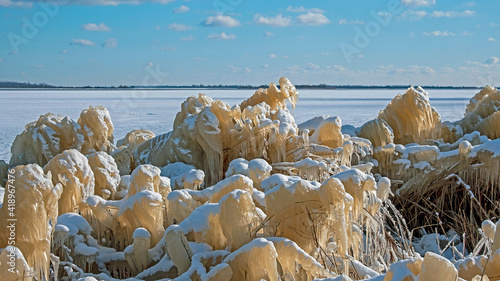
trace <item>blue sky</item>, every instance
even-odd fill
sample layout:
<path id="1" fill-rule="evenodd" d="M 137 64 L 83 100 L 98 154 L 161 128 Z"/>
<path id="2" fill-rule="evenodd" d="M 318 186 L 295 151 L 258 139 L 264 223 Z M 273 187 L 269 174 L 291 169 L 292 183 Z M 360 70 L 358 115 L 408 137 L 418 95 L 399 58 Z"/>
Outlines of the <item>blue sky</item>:
<path id="1" fill-rule="evenodd" d="M 471 85 L 476 86 L 500 84 L 500 16 L 500 1 L 404 0 L 299 1 L 295 0 L 215 0 L 211 1 L 191 0 L 46 0 L 42 1 L 16 0 L 0 0 L 0 80 L 39 82 L 71 86 L 94 85 L 155 85 L 228 84 L 266 84 L 286 75 L 294 84 L 350 84 L 373 85 L 399 84 L 428 85 Z"/>

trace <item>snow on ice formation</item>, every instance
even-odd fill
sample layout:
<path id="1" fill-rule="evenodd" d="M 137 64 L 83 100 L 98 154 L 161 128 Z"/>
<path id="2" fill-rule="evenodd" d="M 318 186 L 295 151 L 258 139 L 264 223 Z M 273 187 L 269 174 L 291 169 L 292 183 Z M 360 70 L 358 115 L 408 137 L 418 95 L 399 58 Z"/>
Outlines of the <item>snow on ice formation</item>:
<path id="1" fill-rule="evenodd" d="M 340 117 L 319 116 L 298 126 L 288 106 L 295 107 L 299 94 L 289 80 L 283 77 L 278 86 L 272 83 L 238 105 L 233 106 L 202 94 L 190 97 L 182 104 L 172 131 L 156 136 L 148 130 L 134 130 L 114 144 L 114 127 L 107 109 L 101 106 L 85 108 L 77 121 L 50 113 L 27 125 L 12 144 L 12 157 L 9 163 L 0 161 L 1 220 L 7 228 L 0 232 L 0 280 L 306 280 L 498 280 L 500 273 L 499 169 L 500 163 L 500 92 L 489 86 L 473 97 L 466 109 L 464 118 L 455 122 L 441 122 L 439 114 L 430 104 L 428 93 L 421 88 L 409 88 L 404 94 L 396 96 L 376 118 L 357 128 L 342 124 Z"/>

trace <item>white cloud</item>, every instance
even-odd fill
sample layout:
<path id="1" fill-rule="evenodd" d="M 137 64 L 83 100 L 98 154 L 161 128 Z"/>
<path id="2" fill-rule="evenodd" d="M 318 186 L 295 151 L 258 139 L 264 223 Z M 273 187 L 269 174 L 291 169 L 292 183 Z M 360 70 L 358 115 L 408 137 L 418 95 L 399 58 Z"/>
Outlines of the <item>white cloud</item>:
<path id="1" fill-rule="evenodd" d="M 404 12 L 397 19 L 414 21 L 416 20 L 420 20 L 425 17 L 442 18 L 468 17 L 470 17 L 475 16 L 476 12 L 471 10 L 467 10 L 459 12 L 460 11 L 444 11 L 436 10 L 429 12 L 421 10 L 408 10 Z"/>
<path id="2" fill-rule="evenodd" d="M 443 67 L 441 70 L 442 73 L 452 73 L 456 70 L 450 67 Z"/>
<path id="3" fill-rule="evenodd" d="M 173 12 L 176 13 L 185 13 L 191 10 L 190 9 L 190 8 L 184 5 L 182 5 L 179 7 L 174 9 Z"/>
<path id="4" fill-rule="evenodd" d="M 208 39 L 228 40 L 232 40 L 236 38 L 236 36 L 232 34 L 227 34 L 224 32 L 223 32 L 219 34 L 213 33 L 208 35 L 207 38 Z"/>
<path id="5" fill-rule="evenodd" d="M 3 58 L 0 58 L 0 62 L 4 61 L 3 60 Z"/>
<path id="6" fill-rule="evenodd" d="M 35 68 L 40 69 L 44 67 L 44 65 L 39 65 L 41 64 L 37 65 L 34 65 L 31 67 Z"/>
<path id="7" fill-rule="evenodd" d="M 265 31 L 264 33 L 264 37 L 268 38 L 274 36 L 274 33 L 273 33 L 269 31 Z"/>
<path id="8" fill-rule="evenodd" d="M 401 3 L 406 6 L 413 7 L 424 6 L 428 6 L 435 5 L 436 1 L 434 0 L 401 0 Z"/>
<path id="9" fill-rule="evenodd" d="M 288 59 L 289 57 L 285 55 L 284 55 L 280 57 L 277 55 L 273 53 L 269 55 L 269 58 L 272 59 L 276 59 L 280 58 L 283 59 Z"/>
<path id="10" fill-rule="evenodd" d="M 33 6 L 33 2 L 16 1 L 6 0 L 0 0 L 0 7 L 7 7 L 26 8 L 30 8 Z"/>
<path id="11" fill-rule="evenodd" d="M 473 61 L 467 61 L 467 65 L 471 65 L 476 66 L 483 68 L 489 68 L 499 66 L 498 62 L 500 61 L 498 58 L 499 57 L 491 57 L 489 58 L 483 62 Z"/>
<path id="12" fill-rule="evenodd" d="M 475 34 L 472 33 L 467 31 L 463 31 L 462 34 L 462 36 L 472 36 Z"/>
<path id="13" fill-rule="evenodd" d="M 89 40 L 85 39 L 72 39 L 72 42 L 71 40 L 70 45 L 85 46 L 91 46 L 95 45 L 95 43 Z"/>
<path id="14" fill-rule="evenodd" d="M 353 24 L 357 24 L 361 25 L 365 23 L 364 21 L 360 20 L 352 20 L 348 21 L 347 19 L 342 19 L 340 20 L 339 20 L 338 24 L 341 25 Z"/>
<path id="15" fill-rule="evenodd" d="M 107 24 L 102 23 L 98 24 L 92 23 L 87 23 L 82 26 L 82 28 L 85 30 L 90 31 L 94 31 L 107 32 L 111 31 L 111 28 L 106 25 Z"/>
<path id="16" fill-rule="evenodd" d="M 227 65 L 231 72 L 232 73 L 236 74 L 237 73 L 241 73 L 250 74 L 252 72 L 250 68 L 248 67 L 238 67 L 231 65 Z"/>
<path id="17" fill-rule="evenodd" d="M 172 24 L 167 25 L 168 29 L 179 31 L 186 31 L 192 29 L 193 27 L 186 25 L 176 23 L 172 23 Z"/>
<path id="18" fill-rule="evenodd" d="M 301 13 L 305 13 L 310 11 L 316 13 L 324 13 L 325 11 L 318 8 L 304 8 L 303 6 L 297 7 L 288 6 L 286 10 L 286 11 L 290 12 Z"/>
<path id="19" fill-rule="evenodd" d="M 491 37 L 489 37 L 488 40 L 488 42 L 494 42 L 497 40 L 495 38 Z"/>
<path id="20" fill-rule="evenodd" d="M 329 52 L 322 52 L 324 53 L 320 53 L 320 55 L 324 56 L 328 56 L 332 54 Z"/>
<path id="21" fill-rule="evenodd" d="M 240 22 L 236 19 L 229 16 L 219 15 L 221 14 L 214 16 L 212 16 L 208 17 L 203 23 L 203 25 L 208 26 L 232 27 L 240 26 Z"/>
<path id="22" fill-rule="evenodd" d="M 421 10 L 408 10 L 404 12 L 397 18 L 400 19 L 414 21 L 419 20 L 423 18 L 429 14 L 425 11 Z"/>
<path id="23" fill-rule="evenodd" d="M 317 70 L 321 67 L 313 63 L 308 63 L 307 68 L 309 70 Z"/>
<path id="24" fill-rule="evenodd" d="M 180 39 L 183 41 L 193 41 L 194 40 L 194 36 L 190 35 L 191 36 L 183 37 Z"/>
<path id="25" fill-rule="evenodd" d="M 457 35 L 453 33 L 448 31 L 433 31 L 431 32 L 424 32 L 424 35 L 428 36 L 441 37 L 453 36 Z"/>
<path id="26" fill-rule="evenodd" d="M 488 65 L 495 65 L 499 62 L 499 58 L 497 57 L 491 57 L 487 59 L 484 63 Z"/>
<path id="27" fill-rule="evenodd" d="M 116 48 L 118 43 L 117 39 L 113 38 L 111 38 L 107 40 L 103 45 L 104 48 Z"/>
<path id="28" fill-rule="evenodd" d="M 58 4 L 63 5 L 63 4 L 68 5 L 73 5 L 96 6 L 117 6 L 122 4 L 135 5 L 139 5 L 144 3 L 148 3 L 165 4 L 175 1 L 176 0 L 73 0 L 71 1 L 58 1 Z M 4 0 L 0 0 L 0 6 L 7 7 L 16 7 L 31 8 L 34 3 L 39 3 L 39 0 L 26 0 L 20 1 Z"/>
<path id="29" fill-rule="evenodd" d="M 410 65 L 408 67 L 404 68 L 395 68 L 391 70 L 389 68 L 387 74 L 393 75 L 396 74 L 422 74 L 422 75 L 435 73 L 434 69 L 428 66 Z"/>
<path id="30" fill-rule="evenodd" d="M 430 17 L 440 18 L 443 17 L 451 18 L 456 17 L 469 17 L 474 16 L 476 12 L 475 11 L 467 10 L 461 12 L 453 11 L 438 11 L 436 10 L 429 14 Z"/>
<path id="31" fill-rule="evenodd" d="M 285 27 L 290 25 L 291 23 L 291 18 L 289 17 L 283 17 L 282 14 L 279 14 L 274 17 L 267 17 L 257 14 L 254 17 L 254 22 L 257 24 L 262 25 L 266 25 L 278 27 Z"/>
<path id="32" fill-rule="evenodd" d="M 298 16 L 297 17 L 297 21 L 302 24 L 309 25 L 321 25 L 330 23 L 330 21 L 327 17 L 320 13 L 307 12 L 306 14 L 302 14 Z"/>
<path id="33" fill-rule="evenodd" d="M 58 53 L 60 54 L 66 54 L 67 52 L 67 50 L 63 50 Z"/>
<path id="34" fill-rule="evenodd" d="M 340 65 L 334 65 L 330 68 L 333 69 L 335 71 L 342 72 L 346 72 L 347 70 L 346 68 Z"/>

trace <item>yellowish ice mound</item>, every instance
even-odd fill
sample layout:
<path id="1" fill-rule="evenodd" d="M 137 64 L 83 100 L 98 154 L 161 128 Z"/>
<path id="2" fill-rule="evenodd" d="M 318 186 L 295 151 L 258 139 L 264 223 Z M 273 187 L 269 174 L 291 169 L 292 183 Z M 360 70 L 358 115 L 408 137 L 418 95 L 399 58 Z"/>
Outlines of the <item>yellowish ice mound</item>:
<path id="1" fill-rule="evenodd" d="M 113 140 L 113 125 L 108 111 L 101 106 L 85 108 L 77 122 L 51 114 L 43 115 L 15 139 L 10 164 L 0 162 L 0 184 L 4 199 L 0 211 L 0 219 L 8 226 L 14 203 L 16 220 L 15 245 L 11 245 L 11 231 L 0 231 L 0 267 L 2 280 L 290 280 L 495 280 L 500 276 L 499 176 L 500 142 L 497 138 L 498 90 L 488 87 L 472 98 L 463 120 L 442 123 L 423 88 L 409 88 L 403 95 L 399 95 L 374 119 L 357 128 L 344 129 L 339 117 L 321 117 L 297 126 L 291 112 L 298 100 L 298 92 L 288 79 L 281 78 L 278 86 L 271 83 L 267 89 L 259 89 L 249 99 L 233 107 L 202 94 L 188 98 L 177 115 L 171 132 L 157 136 L 146 130 L 133 130 L 115 144 Z M 9 271 L 11 260 L 16 262 L 15 271 Z"/>
<path id="2" fill-rule="evenodd" d="M 394 134 L 394 142 L 400 144 L 417 143 L 421 143 L 426 140 L 439 138 L 440 129 L 440 117 L 436 110 L 430 105 L 428 93 L 420 87 L 416 89 L 411 87 L 402 95 L 396 96 L 386 108 L 380 112 L 378 118 L 385 120 L 392 130 Z"/>
<path id="3" fill-rule="evenodd" d="M 15 196 L 5 196 L 4 203 L 0 211 L 0 217 L 4 226 L 9 228 L 0 232 L 0 247 L 4 249 L 1 256 L 17 255 L 21 267 L 9 266 L 18 270 L 18 275 L 32 276 L 39 280 L 48 279 L 51 257 L 51 250 L 52 232 L 57 220 L 58 212 L 58 201 L 63 191 L 61 183 L 54 185 L 51 179 L 51 172 L 45 174 L 41 167 L 36 164 L 30 164 L 25 166 L 17 166 L 10 175 L 9 187 L 16 192 L 8 194 Z M 10 280 L 17 280 L 12 275 Z M 11 259 L 3 258 L 4 262 Z M 18 248 L 22 253 L 16 253 Z M 3 263 L 2 268 L 8 268 Z M 23 258 L 27 264 L 23 265 Z"/>
<path id="4" fill-rule="evenodd" d="M 273 83 L 266 89 L 260 89 L 249 99 L 238 106 L 231 107 L 224 102 L 215 100 L 201 94 L 197 97 L 190 97 L 181 105 L 181 110 L 175 118 L 173 131 L 156 137 L 141 144 L 133 153 L 137 163 L 148 163 L 158 166 L 164 166 L 169 163 L 180 162 L 193 165 L 205 172 L 205 182 L 211 185 L 223 179 L 225 171 L 232 160 L 241 157 L 251 159 L 260 157 L 272 163 L 283 161 L 291 159 L 288 153 L 292 148 L 290 138 L 300 139 L 294 120 L 286 108 L 286 102 L 290 101 L 294 106 L 298 97 L 297 91 L 286 78 L 281 78 L 279 91 Z"/>

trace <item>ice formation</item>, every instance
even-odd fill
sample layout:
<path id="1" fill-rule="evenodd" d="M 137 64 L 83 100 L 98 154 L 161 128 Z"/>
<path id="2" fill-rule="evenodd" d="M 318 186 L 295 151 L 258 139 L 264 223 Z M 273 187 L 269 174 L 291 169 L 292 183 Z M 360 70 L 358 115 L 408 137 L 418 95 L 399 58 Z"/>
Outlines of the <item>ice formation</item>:
<path id="1" fill-rule="evenodd" d="M 4 248 L 1 254 L 4 263 L 9 255 L 14 255 L 21 267 L 10 266 L 18 271 L 16 275 L 23 276 L 33 275 L 38 280 L 48 279 L 50 275 L 51 249 L 52 234 L 58 215 L 58 201 L 63 190 L 61 184 L 53 185 L 50 172 L 45 174 L 41 167 L 36 164 L 28 165 L 15 167 L 11 174 L 9 185 L 16 192 L 5 196 L 0 212 L 4 227 L 9 231 L 0 231 L 0 247 Z M 3 268 L 7 268 L 8 264 L 1 263 Z M 11 280 L 16 280 L 13 276 Z"/>
<path id="2" fill-rule="evenodd" d="M 95 186 L 94 193 L 101 195 L 105 199 L 109 198 L 114 199 L 116 191 L 121 179 L 117 166 L 114 159 L 106 153 L 101 151 L 99 152 L 95 152 L 87 156 L 90 166 L 94 174 L 95 180 Z"/>
<path id="3" fill-rule="evenodd" d="M 127 175 L 131 173 L 135 168 L 135 161 L 133 155 L 133 151 L 142 143 L 147 140 L 151 139 L 155 137 L 154 133 L 148 130 L 138 129 L 140 130 L 134 130 L 130 132 L 122 139 L 117 141 L 117 149 L 111 152 L 111 154 L 114 158 L 121 175 Z"/>
<path id="4" fill-rule="evenodd" d="M 87 109 L 82 111 L 78 120 L 78 124 L 80 125 L 80 132 L 84 139 L 84 142 L 81 149 L 85 155 L 92 152 L 99 151 L 111 152 L 114 147 L 113 142 L 113 132 L 114 128 L 108 110 L 102 106 L 90 107 Z"/>
<path id="5" fill-rule="evenodd" d="M 97 195 L 94 195 L 88 198 L 88 206 L 92 210 L 92 214 L 97 221 L 95 228 L 101 229 L 99 238 L 105 238 L 112 239 L 114 247 L 122 249 L 131 244 L 134 231 L 140 227 L 145 228 L 151 235 L 151 245 L 158 243 L 163 235 L 164 230 L 165 202 L 170 189 L 169 181 L 161 177 L 159 168 L 151 165 L 141 165 L 135 169 L 131 175 L 127 194 L 123 199 L 116 201 L 108 201 Z"/>
<path id="6" fill-rule="evenodd" d="M 253 182 L 254 187 L 261 190 L 261 182 L 269 177 L 273 168 L 265 160 L 261 159 L 255 159 L 248 161 L 242 158 L 239 158 L 234 160 L 230 163 L 225 175 L 227 177 L 237 174 L 248 176 Z"/>
<path id="7" fill-rule="evenodd" d="M 310 141 L 317 144 L 327 146 L 331 148 L 336 148 L 342 146 L 343 141 L 343 137 L 341 131 L 342 126 L 341 121 L 339 117 L 331 117 L 322 121 L 314 131 L 310 137 Z"/>
<path id="8" fill-rule="evenodd" d="M 52 180 L 53 184 L 62 184 L 62 194 L 59 200 L 59 214 L 80 211 L 84 212 L 87 208 L 85 204 L 88 197 L 92 196 L 94 194 L 95 182 L 94 174 L 86 157 L 78 151 L 74 149 L 70 149 L 58 154 L 45 165 L 44 171 L 53 175 Z"/>
<path id="9" fill-rule="evenodd" d="M 268 89 L 259 89 L 254 95 L 239 106 L 230 107 L 227 103 L 212 99 L 202 94 L 197 97 L 190 97 L 181 105 L 181 110 L 175 118 L 173 131 L 156 137 L 141 144 L 133 153 L 137 164 L 148 163 L 162 167 L 169 163 L 182 162 L 203 170 L 205 174 L 205 181 L 208 185 L 212 185 L 224 178 L 224 172 L 232 160 L 241 157 L 251 159 L 260 157 L 272 163 L 284 161 L 291 158 L 288 151 L 292 149 L 290 138 L 301 139 L 297 134 L 298 130 L 293 118 L 287 110 L 286 102 L 290 101 L 294 107 L 297 100 L 298 93 L 288 79 L 280 78 L 280 90 L 272 83 Z"/>
<path id="10" fill-rule="evenodd" d="M 438 139 L 440 131 L 440 117 L 436 110 L 430 105 L 428 93 L 420 87 L 416 89 L 411 87 L 402 95 L 396 96 L 386 108 L 379 113 L 378 119 L 385 120 L 392 130 L 394 134 L 394 142 L 399 144 L 420 143 L 429 139 Z"/>
<path id="11" fill-rule="evenodd" d="M 11 163 L 0 162 L 0 192 L 3 196 L 0 217 L 7 226 L 13 200 L 10 191 L 15 186 L 16 245 L 9 244 L 10 232 L 0 231 L 0 280 L 22 280 L 33 277 L 37 280 L 213 280 L 498 280 L 500 273 L 500 224 L 499 219 L 500 125 L 500 92 L 488 86 L 471 99 L 463 119 L 455 122 L 441 122 L 439 114 L 431 107 L 428 93 L 421 88 L 410 88 L 402 95 L 398 95 L 377 117 L 358 128 L 343 126 L 339 117 L 318 117 L 297 126 L 289 108 L 298 102 L 298 92 L 288 79 L 281 77 L 279 87 L 271 83 L 267 89 L 259 89 L 248 99 L 234 107 L 201 94 L 188 98 L 175 118 L 173 131 L 157 136 L 146 130 L 133 130 L 115 144 L 113 140 L 113 125 L 107 110 L 101 106 L 85 108 L 77 122 L 50 113 L 29 124 L 13 143 Z M 13 272 L 8 271 L 13 260 L 18 264 Z"/>
<path id="12" fill-rule="evenodd" d="M 12 154 L 10 165 L 22 165 L 30 163 L 35 163 L 43 166 L 54 157 L 65 150 L 72 148 L 81 149 L 84 141 L 82 136 L 78 133 L 79 125 L 69 117 L 65 117 L 48 113 L 42 116 L 36 121 L 26 125 L 24 130 L 21 134 L 17 136 L 11 148 Z"/>
<path id="13" fill-rule="evenodd" d="M 86 155 L 98 151 L 103 151 L 110 152 L 114 149 L 113 140 L 113 127 L 109 113 L 105 108 L 101 106 L 94 107 L 90 107 L 82 112 L 77 122 L 68 117 L 48 113 L 42 116 L 36 121 L 26 125 L 24 130 L 21 134 L 17 136 L 11 148 L 12 154 L 10 162 L 12 166 L 34 163 L 43 166 L 59 153 L 69 149 L 76 149 Z"/>

